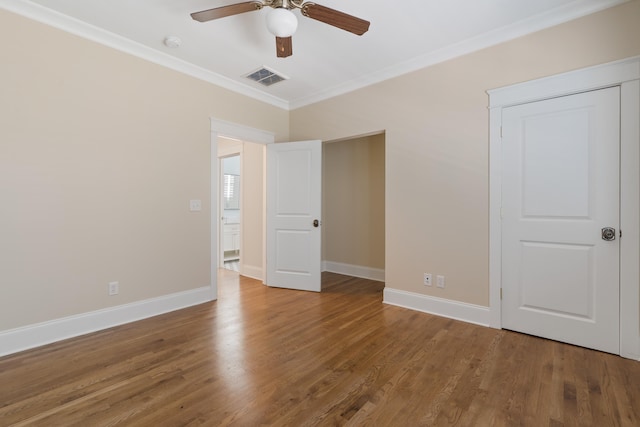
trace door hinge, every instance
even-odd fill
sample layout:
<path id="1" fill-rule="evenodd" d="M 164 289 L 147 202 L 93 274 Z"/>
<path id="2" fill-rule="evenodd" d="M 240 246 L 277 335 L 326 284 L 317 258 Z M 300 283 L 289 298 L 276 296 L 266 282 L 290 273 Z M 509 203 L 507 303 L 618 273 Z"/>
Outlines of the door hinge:
<path id="1" fill-rule="evenodd" d="M 502 301 L 503 297 L 503 291 L 501 287 L 500 289 L 500 298 Z"/>
<path id="2" fill-rule="evenodd" d="M 619 237 L 622 238 L 622 231 L 620 228 L 619 233 Z"/>
<path id="3" fill-rule="evenodd" d="M 503 128 L 504 127 L 500 126 L 500 136 L 502 139 L 503 135 Z"/>

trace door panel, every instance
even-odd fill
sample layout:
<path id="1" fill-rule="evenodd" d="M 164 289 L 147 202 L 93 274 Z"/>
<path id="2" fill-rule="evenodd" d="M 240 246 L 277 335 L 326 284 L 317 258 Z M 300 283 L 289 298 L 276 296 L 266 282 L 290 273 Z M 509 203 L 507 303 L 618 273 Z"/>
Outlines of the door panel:
<path id="1" fill-rule="evenodd" d="M 556 313 L 593 320 L 594 295 L 593 290 L 593 275 L 589 273 L 593 270 L 593 247 L 586 245 L 573 245 L 532 242 L 521 242 L 521 249 L 522 268 L 521 283 L 522 288 L 520 305 L 523 309 L 536 310 L 552 314 Z M 556 284 L 562 282 L 562 287 Z"/>
<path id="2" fill-rule="evenodd" d="M 311 231 L 307 230 L 288 230 L 278 229 L 276 233 L 275 243 L 276 247 L 275 267 L 277 272 L 295 274 L 304 274 L 312 270 L 311 250 L 313 243 L 313 236 Z"/>
<path id="3" fill-rule="evenodd" d="M 267 285 L 286 288 L 319 292 L 321 288 L 321 233 L 319 228 L 321 208 L 321 141 L 303 141 L 299 142 L 271 144 L 267 149 Z M 318 220 L 318 227 L 314 226 L 314 220 Z"/>
<path id="4" fill-rule="evenodd" d="M 619 227 L 619 91 L 617 87 L 505 108 L 503 112 L 503 161 L 502 280 L 503 284 L 502 323 L 505 328 L 614 353 L 619 353 L 619 240 L 607 241 L 601 240 L 601 227 Z"/>
<path id="5" fill-rule="evenodd" d="M 526 118 L 522 152 L 523 216 L 528 217 L 588 217 L 589 185 L 590 160 L 589 153 L 588 134 L 590 110 L 581 108 L 576 110 L 563 111 L 555 114 L 544 114 Z"/>

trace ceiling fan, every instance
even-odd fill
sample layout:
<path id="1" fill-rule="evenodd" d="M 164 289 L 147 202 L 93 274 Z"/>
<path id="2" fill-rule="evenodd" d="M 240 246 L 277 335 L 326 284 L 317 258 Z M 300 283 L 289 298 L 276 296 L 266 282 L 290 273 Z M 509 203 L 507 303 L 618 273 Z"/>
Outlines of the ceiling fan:
<path id="1" fill-rule="evenodd" d="M 299 9 L 302 15 L 358 35 L 364 34 L 369 28 L 370 22 L 318 4 L 302 0 L 264 0 L 260 1 L 249 1 L 192 13 L 191 16 L 195 21 L 204 22 L 252 11 L 259 10 L 266 6 L 273 8 L 267 16 L 267 29 L 276 36 L 276 45 L 277 57 L 287 57 L 292 55 L 292 36 L 297 28 L 297 19 L 291 11 L 293 9 Z"/>

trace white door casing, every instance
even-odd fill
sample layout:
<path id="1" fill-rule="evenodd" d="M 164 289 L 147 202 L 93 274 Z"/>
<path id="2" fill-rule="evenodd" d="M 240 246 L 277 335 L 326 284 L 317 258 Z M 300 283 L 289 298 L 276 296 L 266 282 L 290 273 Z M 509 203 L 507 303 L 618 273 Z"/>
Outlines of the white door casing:
<path id="1" fill-rule="evenodd" d="M 619 104 L 619 87 L 614 87 L 505 108 L 502 112 L 502 215 L 502 290 L 502 326 L 506 328 L 612 353 L 619 353 L 619 239 L 608 241 L 602 240 L 601 229 L 609 226 L 619 231 Z"/>
<path id="2" fill-rule="evenodd" d="M 619 242 L 620 248 L 620 356 L 640 361 L 640 157 L 640 56 L 621 60 L 487 91 L 489 95 L 490 120 L 489 173 L 490 198 L 489 203 L 489 277 L 490 327 L 501 328 L 503 319 L 501 295 L 502 285 L 502 188 L 504 181 L 502 174 L 502 109 L 526 103 L 615 86 L 620 87 L 620 225 L 623 235 Z"/>
<path id="3" fill-rule="evenodd" d="M 322 148 L 321 141 L 303 141 L 297 142 L 271 144 L 267 146 L 267 227 L 267 276 L 266 284 L 270 286 L 319 292 L 321 288 L 321 233 L 320 229 L 321 201 L 321 166 Z"/>

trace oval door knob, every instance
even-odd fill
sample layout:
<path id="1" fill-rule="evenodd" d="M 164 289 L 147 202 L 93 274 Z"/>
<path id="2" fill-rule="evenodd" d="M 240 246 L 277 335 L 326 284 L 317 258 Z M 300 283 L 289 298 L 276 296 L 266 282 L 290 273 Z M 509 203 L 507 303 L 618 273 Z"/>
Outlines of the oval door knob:
<path id="1" fill-rule="evenodd" d="M 319 226 L 319 222 L 316 218 L 313 222 L 313 226 L 317 228 Z"/>
<path id="2" fill-rule="evenodd" d="M 616 236 L 615 228 L 609 227 L 604 227 L 606 228 L 602 228 L 601 233 L 602 231 L 602 239 L 606 241 L 611 241 L 615 240 Z"/>

